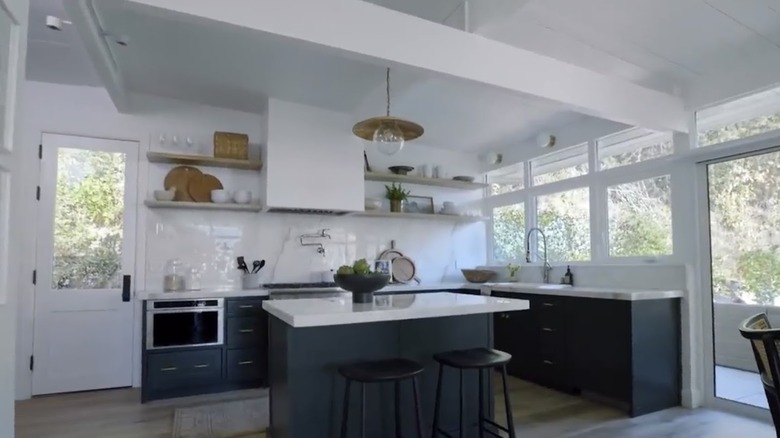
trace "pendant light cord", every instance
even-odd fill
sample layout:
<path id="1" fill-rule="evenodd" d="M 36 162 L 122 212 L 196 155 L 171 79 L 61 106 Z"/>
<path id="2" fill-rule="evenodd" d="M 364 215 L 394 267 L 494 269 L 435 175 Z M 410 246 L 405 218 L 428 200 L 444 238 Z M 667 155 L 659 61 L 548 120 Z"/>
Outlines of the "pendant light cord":
<path id="1" fill-rule="evenodd" d="M 390 69 L 388 66 L 386 73 L 386 94 L 387 106 L 386 110 L 387 114 L 386 114 L 389 118 L 390 114 Z"/>

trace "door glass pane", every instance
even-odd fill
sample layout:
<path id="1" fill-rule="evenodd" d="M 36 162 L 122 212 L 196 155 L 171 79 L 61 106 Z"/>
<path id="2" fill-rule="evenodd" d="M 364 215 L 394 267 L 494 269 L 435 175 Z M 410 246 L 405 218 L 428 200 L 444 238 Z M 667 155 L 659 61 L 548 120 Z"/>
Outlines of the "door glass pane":
<path id="1" fill-rule="evenodd" d="M 525 212 L 523 203 L 517 203 L 517 204 L 499 207 L 493 209 L 493 257 L 494 261 L 511 261 L 520 260 L 524 257 L 525 247 Z"/>
<path id="2" fill-rule="evenodd" d="M 537 197 L 537 225 L 546 233 L 548 249 L 548 260 L 562 262 L 590 260 L 590 203 L 589 196 L 590 192 L 588 188 L 584 188 Z M 541 239 L 537 242 L 540 258 L 544 250 Z"/>
<path id="3" fill-rule="evenodd" d="M 93 289 L 116 288 L 120 287 L 125 175 L 125 154 L 78 149 L 60 148 L 57 157 L 57 183 L 55 199 L 52 289 Z"/>
<path id="4" fill-rule="evenodd" d="M 667 175 L 608 187 L 609 250 L 610 256 L 621 257 L 631 257 L 668 255 L 672 253 L 672 235 L 670 177 Z"/>
<path id="5" fill-rule="evenodd" d="M 717 397 L 766 408 L 767 404 L 754 356 L 749 341 L 740 336 L 738 329 L 740 323 L 754 314 L 766 312 L 773 326 L 780 327 L 780 241 L 780 195 L 777 188 L 780 183 L 780 153 L 773 152 L 708 165 L 710 234 L 712 271 L 715 380 L 715 393 Z"/>

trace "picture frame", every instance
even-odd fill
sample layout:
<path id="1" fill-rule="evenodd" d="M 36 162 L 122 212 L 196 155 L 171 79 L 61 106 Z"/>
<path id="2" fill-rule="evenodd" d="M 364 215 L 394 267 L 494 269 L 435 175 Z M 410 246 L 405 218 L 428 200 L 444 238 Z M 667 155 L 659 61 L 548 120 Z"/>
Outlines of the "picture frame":
<path id="1" fill-rule="evenodd" d="M 403 209 L 403 213 L 430 214 L 435 214 L 434 202 L 432 197 L 420 196 L 408 196 L 404 204 Z"/>
<path id="2" fill-rule="evenodd" d="M 381 273 L 389 275 L 392 275 L 392 260 L 374 260 L 374 266 L 373 271 L 376 273 Z"/>

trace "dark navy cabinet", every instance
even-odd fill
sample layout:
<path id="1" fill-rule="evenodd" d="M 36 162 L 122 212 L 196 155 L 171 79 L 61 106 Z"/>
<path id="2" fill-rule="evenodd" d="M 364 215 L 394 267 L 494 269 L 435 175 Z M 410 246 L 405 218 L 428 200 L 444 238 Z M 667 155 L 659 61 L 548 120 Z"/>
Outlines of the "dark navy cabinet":
<path id="1" fill-rule="evenodd" d="M 494 292 L 493 296 L 529 300 L 529 311 L 498 313 L 494 315 L 494 342 L 496 347 L 514 355 L 507 371 L 512 375 L 538 384 L 568 392 L 594 394 L 601 400 L 609 401 L 636 416 L 679 405 L 681 388 L 680 299 L 665 299 L 633 301 Z"/>
<path id="2" fill-rule="evenodd" d="M 262 309 L 263 298 L 253 297 L 225 299 L 223 328 L 224 337 L 222 345 L 185 348 L 175 348 L 147 350 L 145 336 L 143 341 L 142 402 L 168 398 L 268 386 L 268 314 Z M 147 321 L 144 316 L 143 332 L 145 335 Z M 144 303 L 144 315 L 146 315 L 146 303 Z"/>

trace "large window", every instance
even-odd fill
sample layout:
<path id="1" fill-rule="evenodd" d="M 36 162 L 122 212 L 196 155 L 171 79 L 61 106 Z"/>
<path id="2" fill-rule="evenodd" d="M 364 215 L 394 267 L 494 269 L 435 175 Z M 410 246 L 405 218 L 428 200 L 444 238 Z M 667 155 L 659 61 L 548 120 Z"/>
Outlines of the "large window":
<path id="1" fill-rule="evenodd" d="M 537 225 L 543 229 L 547 237 L 548 253 L 548 259 L 552 261 L 579 261 L 590 260 L 590 197 L 588 188 L 584 188 L 541 196 L 537 197 Z M 542 242 L 537 242 L 539 249 L 543 249 Z"/>
<path id="2" fill-rule="evenodd" d="M 672 254 L 672 235 L 670 185 L 669 175 L 608 187 L 609 252 L 611 256 L 625 257 L 632 256 L 654 256 Z"/>
<path id="3" fill-rule="evenodd" d="M 588 143 L 582 144 L 540 157 L 531 161 L 531 170 L 534 185 L 542 185 L 588 174 Z"/>
<path id="4" fill-rule="evenodd" d="M 635 128 L 598 139 L 597 144 L 598 157 L 601 169 L 608 169 L 637 163 L 673 154 L 673 143 L 671 133 L 657 132 L 639 128 Z"/>
<path id="5" fill-rule="evenodd" d="M 499 261 L 509 261 L 520 260 L 524 258 L 525 248 L 525 212 L 523 203 L 516 204 L 493 208 L 493 259 Z"/>
<path id="6" fill-rule="evenodd" d="M 701 110 L 696 113 L 697 133 L 698 146 L 709 146 L 733 140 L 741 139 L 775 130 L 780 129 L 780 88 L 776 88 Z"/>

